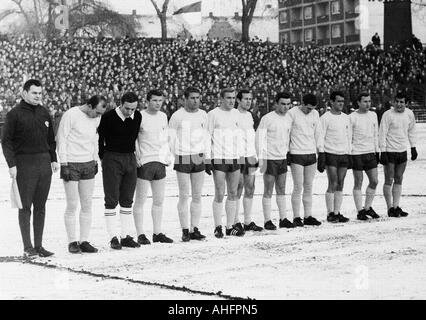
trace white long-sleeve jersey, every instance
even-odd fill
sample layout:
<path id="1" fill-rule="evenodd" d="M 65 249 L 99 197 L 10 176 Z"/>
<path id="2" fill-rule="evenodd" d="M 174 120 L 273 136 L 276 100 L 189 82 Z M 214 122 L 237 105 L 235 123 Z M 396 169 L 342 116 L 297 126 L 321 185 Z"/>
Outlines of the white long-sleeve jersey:
<path id="1" fill-rule="evenodd" d="M 291 154 L 312 154 L 324 151 L 324 143 L 320 119 L 318 111 L 314 110 L 307 114 L 306 114 L 298 107 L 294 107 L 288 111 L 288 115 L 290 116 L 292 124 L 290 135 L 290 141 L 289 150 Z"/>
<path id="2" fill-rule="evenodd" d="M 239 111 L 235 109 L 232 109 L 228 111 L 222 110 L 219 106 L 208 113 L 208 128 L 211 138 L 211 159 L 238 159 L 244 155 L 242 144 L 241 130 L 238 125 L 239 119 Z"/>
<path id="3" fill-rule="evenodd" d="M 98 159 L 98 139 L 97 128 L 100 122 L 100 118 L 90 118 L 77 106 L 66 111 L 63 115 L 61 119 L 56 137 L 58 154 L 61 163 L 76 162 L 88 162 Z"/>
<path id="4" fill-rule="evenodd" d="M 174 155 L 191 155 L 203 153 L 204 154 L 210 156 L 211 152 L 211 141 L 208 129 L 208 120 L 207 113 L 203 110 L 199 109 L 195 112 L 188 112 L 183 108 L 179 108 L 171 117 L 169 123 L 169 137 L 170 149 Z"/>
<path id="5" fill-rule="evenodd" d="M 350 154 L 351 150 L 351 130 L 349 117 L 345 113 L 341 113 L 337 115 L 329 111 L 320 117 L 321 123 L 324 142 L 324 151 L 328 153 L 335 154 L 339 155 Z"/>
<path id="6" fill-rule="evenodd" d="M 291 125 L 291 120 L 288 114 L 284 115 L 280 115 L 276 112 L 272 111 L 262 117 L 259 125 L 256 131 L 256 148 L 259 159 L 274 160 L 279 160 L 286 159 L 289 146 Z"/>
<path id="7" fill-rule="evenodd" d="M 349 115 L 350 122 L 351 126 L 352 136 L 352 150 L 351 154 L 356 155 L 379 152 L 378 135 L 378 120 L 376 112 L 369 111 L 366 113 L 359 113 L 357 110 Z"/>
<path id="8" fill-rule="evenodd" d="M 154 115 L 150 114 L 145 110 L 141 111 L 142 119 L 136 143 L 136 156 L 142 164 L 142 165 L 151 162 L 159 162 L 167 165 L 170 158 L 170 151 L 168 141 L 168 123 L 166 113 L 159 111 Z"/>
<path id="9" fill-rule="evenodd" d="M 243 144 L 243 149 L 244 157 L 256 157 L 255 141 L 255 137 L 254 122 L 252 114 L 248 111 L 243 111 L 238 110 L 239 114 L 239 120 L 238 124 L 241 131 L 242 140 Z"/>
<path id="10" fill-rule="evenodd" d="M 384 113 L 381 122 L 379 132 L 379 147 L 382 152 L 403 152 L 407 150 L 407 146 L 415 147 L 416 143 L 415 130 L 416 130 L 414 113 L 406 107 L 403 113 L 398 112 L 391 108 Z"/>

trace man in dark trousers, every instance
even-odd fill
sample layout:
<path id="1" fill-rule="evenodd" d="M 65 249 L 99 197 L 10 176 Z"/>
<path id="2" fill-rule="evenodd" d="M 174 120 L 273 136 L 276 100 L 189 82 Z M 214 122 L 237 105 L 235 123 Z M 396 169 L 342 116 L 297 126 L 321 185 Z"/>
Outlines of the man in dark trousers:
<path id="1" fill-rule="evenodd" d="M 37 80 L 31 79 L 24 83 L 22 95 L 23 99 L 7 115 L 2 140 L 2 146 L 4 155 L 8 164 L 10 177 L 16 179 L 22 203 L 22 209 L 19 209 L 19 222 L 24 248 L 24 257 L 33 257 L 37 255 L 41 257 L 47 257 L 53 254 L 42 247 L 42 240 L 45 218 L 45 206 L 50 188 L 52 173 L 59 170 L 56 153 L 56 146 L 52 122 L 49 112 L 42 105 L 42 84 Z M 33 216 L 34 248 L 31 241 L 30 228 L 31 206 L 33 206 Z"/>
<path id="2" fill-rule="evenodd" d="M 377 32 L 376 32 L 372 38 L 373 39 L 371 39 L 375 47 L 376 46 L 378 48 L 380 48 L 381 44 L 381 40 Z"/>
<path id="3" fill-rule="evenodd" d="M 135 248 L 140 246 L 130 235 L 133 224 L 132 207 L 137 178 L 137 165 L 135 155 L 135 143 L 140 129 L 142 116 L 140 112 L 136 110 L 138 103 L 138 96 L 132 92 L 126 92 L 121 99 L 121 106 L 109 111 L 102 116 L 98 129 L 99 137 L 99 157 L 102 161 L 103 184 L 105 199 L 105 216 L 107 231 L 111 240 L 110 243 L 112 249 L 120 250 L 122 246 L 127 247 Z M 116 219 L 116 206 L 120 204 L 121 241 L 118 240 L 117 234 L 115 229 Z"/>

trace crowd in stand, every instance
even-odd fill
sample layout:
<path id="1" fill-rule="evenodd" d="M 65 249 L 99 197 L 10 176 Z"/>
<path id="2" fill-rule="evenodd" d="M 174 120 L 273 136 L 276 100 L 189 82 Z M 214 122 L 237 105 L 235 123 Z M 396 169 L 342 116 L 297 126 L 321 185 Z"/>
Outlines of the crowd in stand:
<path id="1" fill-rule="evenodd" d="M 287 90 L 298 100 L 307 90 L 317 95 L 324 108 L 331 90 L 342 90 L 346 92 L 348 105 L 360 90 L 370 91 L 377 104 L 384 104 L 392 95 L 397 86 L 407 86 L 411 84 L 424 84 L 426 80 L 426 51 L 422 49 L 392 49 L 387 51 L 348 47 L 293 47 L 264 42 L 215 41 L 211 40 L 196 41 L 176 40 L 166 42 L 150 39 L 87 39 L 59 40 L 51 42 L 21 36 L 0 39 L 0 112 L 2 116 L 17 102 L 23 81 L 29 78 L 39 78 L 45 87 L 45 105 L 54 117 L 72 106 L 84 103 L 87 98 L 95 94 L 102 94 L 108 98 L 109 107 L 115 107 L 124 91 L 135 91 L 144 102 L 147 91 L 155 87 L 163 90 L 165 98 L 164 110 L 169 117 L 180 106 L 183 89 L 190 85 L 198 87 L 203 93 L 202 108 L 208 110 L 216 106 L 220 89 L 224 87 L 251 88 L 255 94 L 254 109 L 265 113 L 276 92 Z"/>

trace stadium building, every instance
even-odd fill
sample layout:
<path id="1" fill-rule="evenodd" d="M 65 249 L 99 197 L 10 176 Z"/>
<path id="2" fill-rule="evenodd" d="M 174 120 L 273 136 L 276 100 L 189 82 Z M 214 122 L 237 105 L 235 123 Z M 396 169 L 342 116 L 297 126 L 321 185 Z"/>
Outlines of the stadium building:
<path id="1" fill-rule="evenodd" d="M 372 36 L 377 32 L 383 41 L 383 2 L 366 0 L 283 0 L 279 0 L 279 38 L 281 43 L 287 43 L 297 45 L 304 45 L 315 44 L 323 46 L 352 45 L 361 45 L 366 46 L 370 41 Z"/>

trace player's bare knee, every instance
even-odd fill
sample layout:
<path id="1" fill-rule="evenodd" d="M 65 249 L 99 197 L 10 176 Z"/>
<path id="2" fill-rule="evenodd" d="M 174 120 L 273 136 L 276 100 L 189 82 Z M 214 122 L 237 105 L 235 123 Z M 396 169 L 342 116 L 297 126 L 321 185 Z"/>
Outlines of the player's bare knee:
<path id="1" fill-rule="evenodd" d="M 386 179 L 385 180 L 384 185 L 391 186 L 392 186 L 394 179 L 392 178 L 388 178 Z"/>
<path id="2" fill-rule="evenodd" d="M 369 183 L 369 186 L 367 186 L 371 189 L 376 189 L 376 188 L 378 184 L 378 180 L 377 179 L 373 179 L 375 180 L 371 180 Z"/>
<path id="3" fill-rule="evenodd" d="M 180 193 L 179 196 L 179 201 L 184 202 L 188 201 L 189 197 L 189 194 L 187 193 Z"/>
<path id="4" fill-rule="evenodd" d="M 403 176 L 395 176 L 394 179 L 394 184 L 396 184 L 401 185 L 403 180 Z"/>
<path id="5" fill-rule="evenodd" d="M 196 203 L 200 203 L 201 201 L 201 193 L 195 193 L 197 194 L 193 194 L 192 197 L 192 202 Z"/>
<path id="6" fill-rule="evenodd" d="M 263 197 L 266 198 L 272 198 L 273 190 L 272 188 L 269 189 L 265 188 L 264 190 Z"/>
<path id="7" fill-rule="evenodd" d="M 70 216 L 74 216 L 78 208 L 78 202 L 76 201 L 71 201 L 73 202 L 68 202 L 66 206 L 65 214 Z"/>
<path id="8" fill-rule="evenodd" d="M 228 191 L 227 199 L 231 201 L 235 201 L 239 199 L 238 198 L 237 192 L 233 191 Z"/>
<path id="9" fill-rule="evenodd" d="M 254 195 L 254 189 L 250 189 L 252 190 L 245 190 L 244 195 L 245 198 L 249 198 L 252 199 Z"/>
<path id="10" fill-rule="evenodd" d="M 222 193 L 218 194 L 216 194 L 214 198 L 214 201 L 220 203 L 222 203 L 224 198 L 224 194 Z"/>

